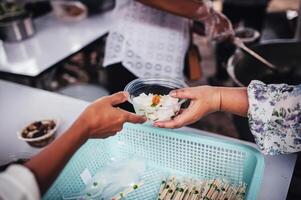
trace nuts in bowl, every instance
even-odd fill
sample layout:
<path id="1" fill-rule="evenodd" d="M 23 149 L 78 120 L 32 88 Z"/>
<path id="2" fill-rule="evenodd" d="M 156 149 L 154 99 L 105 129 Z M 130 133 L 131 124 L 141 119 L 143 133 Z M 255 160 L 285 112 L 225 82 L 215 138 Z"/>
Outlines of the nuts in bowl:
<path id="1" fill-rule="evenodd" d="M 21 130 L 18 134 L 18 138 L 21 140 L 25 141 L 30 145 L 34 147 L 43 147 L 45 146 L 54 140 L 55 133 L 58 127 L 59 123 L 59 121 L 54 119 L 48 119 L 44 120 L 34 121 Z"/>
<path id="2" fill-rule="evenodd" d="M 169 95 L 170 91 L 188 86 L 183 82 L 178 80 L 167 78 L 140 78 L 131 82 L 126 86 L 125 91 L 129 93 L 129 97 L 128 101 L 132 104 L 135 110 L 136 114 L 145 116 L 150 122 L 169 120 L 176 116 L 180 110 L 182 105 L 186 100 L 182 99 L 175 98 Z"/>

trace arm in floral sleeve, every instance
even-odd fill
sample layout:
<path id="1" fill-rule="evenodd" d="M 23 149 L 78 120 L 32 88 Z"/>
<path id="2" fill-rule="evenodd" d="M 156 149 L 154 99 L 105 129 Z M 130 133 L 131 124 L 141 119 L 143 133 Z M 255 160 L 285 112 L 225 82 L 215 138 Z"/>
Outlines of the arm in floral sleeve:
<path id="1" fill-rule="evenodd" d="M 259 81 L 252 81 L 248 87 L 249 108 L 248 115 L 250 127 L 251 131 L 255 138 L 256 143 L 258 144 L 263 153 L 272 155 L 290 153 L 301 151 L 301 85 L 291 86 L 284 84 L 275 84 L 267 85 Z"/>
<path id="2" fill-rule="evenodd" d="M 195 122 L 201 118 L 211 113 L 219 111 L 228 112 L 242 116 L 248 116 L 251 131 L 255 138 L 256 142 L 263 153 L 272 155 L 297 152 L 301 150 L 301 85 L 294 86 L 290 86 L 283 84 L 267 85 L 259 81 L 252 81 L 248 88 L 233 88 L 219 87 L 203 86 L 179 89 L 171 92 L 171 95 L 176 98 L 190 99 L 190 103 L 189 107 L 181 112 L 182 113 L 171 120 L 165 121 L 155 122 L 154 125 L 163 128 L 178 128 Z"/>

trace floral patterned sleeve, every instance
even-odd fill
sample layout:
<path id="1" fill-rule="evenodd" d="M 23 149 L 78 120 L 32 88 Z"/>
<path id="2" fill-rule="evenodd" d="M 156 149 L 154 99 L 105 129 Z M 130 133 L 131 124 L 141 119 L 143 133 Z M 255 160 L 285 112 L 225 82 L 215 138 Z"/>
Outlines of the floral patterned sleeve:
<path id="1" fill-rule="evenodd" d="M 259 81 L 252 81 L 248 87 L 249 109 L 248 114 L 250 129 L 255 138 L 256 143 L 264 154 L 274 155 L 291 153 L 301 151 L 301 85 L 291 86 L 284 84 L 275 84 L 267 85 Z"/>

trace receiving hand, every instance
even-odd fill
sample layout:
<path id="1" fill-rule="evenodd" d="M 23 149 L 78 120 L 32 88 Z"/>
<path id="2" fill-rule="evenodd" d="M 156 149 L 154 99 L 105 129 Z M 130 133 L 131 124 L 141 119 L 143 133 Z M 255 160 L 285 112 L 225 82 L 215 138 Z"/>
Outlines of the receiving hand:
<path id="1" fill-rule="evenodd" d="M 220 110 L 220 91 L 216 88 L 208 86 L 200 86 L 198 87 L 186 88 L 172 91 L 170 94 L 173 97 L 183 99 L 190 99 L 190 104 L 188 108 L 184 110 L 182 110 L 180 114 L 171 120 L 165 121 L 155 122 L 154 125 L 155 126 L 163 128 L 178 128 L 195 122 L 201 118 L 213 112 Z"/>
<path id="2" fill-rule="evenodd" d="M 85 129 L 88 133 L 88 137 L 95 138 L 105 138 L 113 135 L 117 132 L 121 131 L 124 123 L 126 122 L 137 123 L 142 123 L 146 121 L 146 118 L 126 111 L 114 106 L 122 103 L 126 101 L 128 97 L 128 94 L 124 92 L 120 92 L 115 94 L 101 98 L 97 100 L 87 107 L 83 113 L 81 114 L 76 123 L 80 124 L 85 127 Z"/>

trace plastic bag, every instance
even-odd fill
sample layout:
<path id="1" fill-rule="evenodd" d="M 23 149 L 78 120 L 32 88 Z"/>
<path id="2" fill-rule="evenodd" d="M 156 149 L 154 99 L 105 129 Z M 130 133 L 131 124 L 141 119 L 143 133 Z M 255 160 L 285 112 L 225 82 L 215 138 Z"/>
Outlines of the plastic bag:
<path id="1" fill-rule="evenodd" d="M 203 19 L 202 22 L 204 23 L 205 27 L 205 34 L 210 38 L 214 40 L 221 41 L 233 38 L 234 36 L 234 31 L 232 25 L 232 24 L 228 18 L 226 16 L 219 12 L 212 10 L 209 16 Z"/>
<path id="2" fill-rule="evenodd" d="M 93 178 L 89 181 L 84 190 L 77 194 L 67 195 L 63 195 L 63 199 L 103 199 L 107 200 L 109 199 L 116 200 L 121 199 L 131 192 L 137 189 L 144 184 L 141 179 L 142 174 L 145 172 L 146 168 L 145 162 L 138 160 L 129 160 L 127 161 L 113 161 L 103 168 L 93 176 Z"/>

